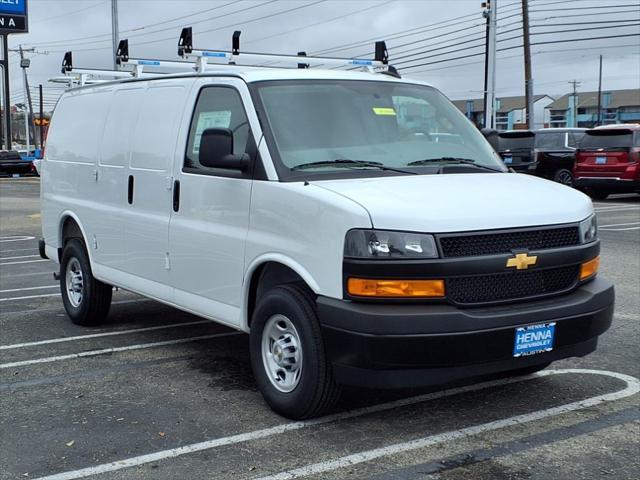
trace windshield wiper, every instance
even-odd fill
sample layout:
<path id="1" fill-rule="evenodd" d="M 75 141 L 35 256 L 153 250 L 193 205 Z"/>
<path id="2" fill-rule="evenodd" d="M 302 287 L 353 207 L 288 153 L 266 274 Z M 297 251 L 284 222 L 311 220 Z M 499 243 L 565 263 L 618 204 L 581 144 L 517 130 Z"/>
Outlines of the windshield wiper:
<path id="1" fill-rule="evenodd" d="M 381 170 L 392 171 L 400 173 L 411 174 L 413 175 L 418 173 L 386 166 L 379 162 L 374 162 L 357 160 L 347 159 L 335 159 L 333 160 L 328 160 L 312 162 L 304 164 L 297 165 L 291 168 L 291 170 L 301 170 L 310 168 L 325 167 L 336 167 L 334 166 L 343 167 L 341 166 L 348 167 L 353 166 L 360 167 L 377 168 Z"/>
<path id="2" fill-rule="evenodd" d="M 458 164 L 469 165 L 477 168 L 495 172 L 503 173 L 503 171 L 495 168 L 476 163 L 474 160 L 465 158 L 453 157 L 438 157 L 440 158 L 435 158 L 419 160 L 408 163 L 407 167 L 408 166 L 417 166 L 433 164 Z"/>

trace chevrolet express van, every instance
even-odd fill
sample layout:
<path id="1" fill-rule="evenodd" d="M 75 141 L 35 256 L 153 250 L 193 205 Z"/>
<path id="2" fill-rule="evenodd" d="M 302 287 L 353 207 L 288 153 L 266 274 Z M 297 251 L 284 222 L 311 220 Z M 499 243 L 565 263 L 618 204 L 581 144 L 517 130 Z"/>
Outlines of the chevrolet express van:
<path id="1" fill-rule="evenodd" d="M 613 285 L 597 275 L 600 246 L 592 202 L 584 194 L 548 180 L 510 172 L 480 133 L 441 92 L 427 84 L 378 73 L 309 69 L 246 69 L 230 67 L 219 73 L 168 75 L 73 88 L 62 95 L 53 115 L 46 154 L 41 166 L 42 253 L 58 263 L 63 304 L 73 323 L 95 326 L 107 317 L 113 287 L 120 287 L 250 334 L 251 362 L 258 386 L 269 405 L 279 414 L 298 419 L 318 415 L 335 403 L 341 385 L 393 388 L 431 385 L 498 372 L 530 373 L 560 359 L 585 355 L 595 350 L 598 338 L 611 325 L 614 301 Z"/>

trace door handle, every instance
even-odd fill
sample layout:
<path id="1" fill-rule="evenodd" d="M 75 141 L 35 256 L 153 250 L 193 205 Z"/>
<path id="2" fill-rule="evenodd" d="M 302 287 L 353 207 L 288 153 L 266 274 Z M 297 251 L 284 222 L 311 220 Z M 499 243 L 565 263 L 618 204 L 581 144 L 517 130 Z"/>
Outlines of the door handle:
<path id="1" fill-rule="evenodd" d="M 180 181 L 176 180 L 175 179 L 173 186 L 173 210 L 174 212 L 178 212 L 180 207 Z"/>
<path id="2" fill-rule="evenodd" d="M 128 204 L 132 204 L 133 202 L 134 188 L 134 179 L 133 175 L 129 175 L 128 180 Z"/>

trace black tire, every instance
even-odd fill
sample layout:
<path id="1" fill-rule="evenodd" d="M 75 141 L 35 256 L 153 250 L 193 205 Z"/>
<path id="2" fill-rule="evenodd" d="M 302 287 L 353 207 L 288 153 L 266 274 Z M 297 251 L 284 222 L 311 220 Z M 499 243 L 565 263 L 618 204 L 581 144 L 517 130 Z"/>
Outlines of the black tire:
<path id="1" fill-rule="evenodd" d="M 508 375 L 513 377 L 520 376 L 524 376 L 532 374 L 542 370 L 548 367 L 552 362 L 546 362 L 546 363 L 530 366 L 518 369 L 508 372 Z"/>
<path id="2" fill-rule="evenodd" d="M 595 189 L 588 189 L 586 193 L 593 199 L 598 200 L 604 200 L 609 196 L 609 192 L 603 190 Z"/>
<path id="3" fill-rule="evenodd" d="M 60 268 L 60 284 L 63 303 L 67 313 L 73 323 L 85 326 L 91 326 L 101 324 L 107 316 L 110 308 L 112 296 L 112 287 L 98 280 L 93 277 L 88 255 L 82 240 L 73 238 L 66 242 L 63 250 Z M 67 288 L 67 274 L 70 267 L 75 271 L 80 271 L 82 280 L 81 284 L 76 293 L 80 293 L 79 300 Z"/>
<path id="4" fill-rule="evenodd" d="M 554 172 L 553 181 L 568 186 L 572 186 L 574 178 L 573 173 L 570 169 L 561 168 Z"/>
<path id="5" fill-rule="evenodd" d="M 332 407 L 339 398 L 340 390 L 335 382 L 331 365 L 326 356 L 317 315 L 315 301 L 311 293 L 303 286 L 291 284 L 275 287 L 264 294 L 259 300 L 252 318 L 250 337 L 251 364 L 258 387 L 270 407 L 277 413 L 290 419 L 299 420 L 318 416 Z M 297 386 L 290 392 L 280 391 L 271 381 L 264 362 L 262 348 L 264 331 L 269 321 L 277 315 L 282 315 L 294 325 L 299 337 L 302 356 L 302 367 Z"/>

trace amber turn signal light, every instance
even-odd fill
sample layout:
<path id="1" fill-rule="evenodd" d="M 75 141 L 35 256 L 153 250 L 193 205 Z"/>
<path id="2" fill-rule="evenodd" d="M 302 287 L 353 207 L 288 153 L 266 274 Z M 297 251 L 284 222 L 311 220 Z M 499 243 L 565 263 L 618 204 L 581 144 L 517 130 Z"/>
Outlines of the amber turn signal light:
<path id="1" fill-rule="evenodd" d="M 347 286 L 348 293 L 353 296 L 372 297 L 402 298 L 431 297 L 444 297 L 445 293 L 445 287 L 444 280 L 415 280 L 371 279 L 349 278 Z"/>
<path id="2" fill-rule="evenodd" d="M 599 267 L 600 260 L 599 256 L 581 264 L 580 276 L 580 280 L 585 280 L 596 275 Z"/>

